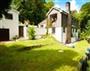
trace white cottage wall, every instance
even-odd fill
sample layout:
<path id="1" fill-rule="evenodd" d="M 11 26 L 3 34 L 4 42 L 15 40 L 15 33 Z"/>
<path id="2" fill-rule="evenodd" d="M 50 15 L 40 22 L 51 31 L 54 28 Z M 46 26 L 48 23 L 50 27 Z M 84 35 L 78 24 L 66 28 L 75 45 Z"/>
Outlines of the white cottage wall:
<path id="1" fill-rule="evenodd" d="M 62 20 L 60 11 L 57 16 L 57 22 L 55 23 L 57 23 L 55 35 L 57 40 L 61 42 L 63 42 L 63 27 L 61 27 L 62 22 L 61 24 L 62 21 L 60 20 Z"/>
<path id="2" fill-rule="evenodd" d="M 27 39 L 28 39 L 28 27 L 24 26 L 24 38 Z"/>
<path id="3" fill-rule="evenodd" d="M 13 19 L 6 19 L 3 17 L 0 21 L 0 28 L 7 29 L 9 29 L 9 35 L 10 39 L 9 37 L 10 40 L 17 35 L 17 37 L 19 32 L 18 27 L 19 23 L 18 18 L 18 13 L 13 12 L 11 13 L 13 17 Z"/>
<path id="4" fill-rule="evenodd" d="M 18 37 L 19 35 L 19 22 L 18 13 L 14 12 L 12 13 L 13 17 L 12 23 L 10 23 L 11 25 L 11 29 L 9 26 L 10 30 L 10 39 L 11 39 L 17 35 Z"/>
<path id="5" fill-rule="evenodd" d="M 55 33 L 53 35 L 58 41 L 63 42 L 63 27 L 61 27 L 62 25 L 61 26 L 62 20 L 61 16 L 62 16 L 60 12 L 60 11 L 55 10 L 53 9 L 48 16 L 49 19 L 50 17 L 50 15 L 55 14 L 57 14 L 57 18 L 56 23 L 55 21 L 53 27 L 55 27 Z M 52 24 L 53 24 L 53 23 L 52 22 Z"/>

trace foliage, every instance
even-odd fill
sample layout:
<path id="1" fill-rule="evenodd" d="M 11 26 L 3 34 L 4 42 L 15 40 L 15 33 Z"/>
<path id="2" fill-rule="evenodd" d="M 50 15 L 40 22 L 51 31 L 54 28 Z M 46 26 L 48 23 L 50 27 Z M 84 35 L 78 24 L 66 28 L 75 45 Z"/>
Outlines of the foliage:
<path id="1" fill-rule="evenodd" d="M 20 37 L 16 35 L 16 36 L 13 37 L 12 40 L 15 40 L 19 38 Z"/>
<path id="2" fill-rule="evenodd" d="M 90 36 L 90 20 L 88 20 L 85 33 L 87 33 L 87 36 Z"/>
<path id="3" fill-rule="evenodd" d="M 35 26 L 36 25 L 44 19 L 47 17 L 45 17 L 48 10 L 52 7 L 53 3 L 52 1 L 47 1 L 47 2 L 44 0 L 21 0 L 23 1 L 19 0 L 13 0 L 12 3 L 11 7 L 18 10 L 20 13 L 20 21 L 24 22 L 24 20 L 29 20 L 31 25 L 34 21 Z"/>
<path id="4" fill-rule="evenodd" d="M 90 20 L 90 7 L 89 9 L 90 5 L 90 2 L 88 2 L 83 5 L 82 6 L 79 13 L 77 12 L 75 12 L 72 14 L 74 18 L 78 21 L 78 25 L 80 30 L 80 38 L 82 39 L 86 39 L 89 35 L 89 28 L 88 30 L 89 27 L 88 20 Z"/>
<path id="5" fill-rule="evenodd" d="M 86 27 L 86 28 L 81 34 L 81 39 L 86 39 L 90 38 L 90 20 L 88 20 Z"/>
<path id="6" fill-rule="evenodd" d="M 87 39 L 87 34 L 85 32 L 81 32 L 83 33 L 80 33 L 80 38 L 81 40 L 86 39 Z"/>
<path id="7" fill-rule="evenodd" d="M 12 0 L 11 3 L 10 7 L 13 9 L 18 10 L 21 4 L 22 0 Z"/>
<path id="8" fill-rule="evenodd" d="M 83 16 L 81 10 L 79 13 L 76 11 L 72 11 L 71 14 L 72 16 L 75 20 L 77 24 L 76 25 L 78 29 L 82 29 L 80 27 L 82 19 L 83 19 Z"/>
<path id="9" fill-rule="evenodd" d="M 8 12 L 6 11 L 10 8 L 11 0 L 0 0 L 0 16 L 1 18 L 3 13 L 4 14 Z"/>
<path id="10" fill-rule="evenodd" d="M 35 38 L 35 31 L 33 26 L 31 27 L 29 27 L 28 30 L 29 39 L 34 40 Z"/>
<path id="11" fill-rule="evenodd" d="M 80 27 L 81 27 L 81 32 L 82 32 L 86 29 L 88 20 L 90 19 L 90 2 L 85 3 L 83 6 L 82 6 L 80 10 L 81 12 L 82 19 Z"/>
<path id="12" fill-rule="evenodd" d="M 54 4 L 52 0 L 47 0 L 47 2 L 43 5 L 45 6 L 44 9 L 46 12 L 46 14 L 49 10 Z"/>
<path id="13" fill-rule="evenodd" d="M 47 18 L 46 21 L 47 19 L 46 30 L 46 35 L 50 34 L 49 33 L 49 28 L 53 27 L 52 26 L 52 24 L 50 20 L 50 19 Z"/>
<path id="14" fill-rule="evenodd" d="M 89 13 L 90 7 L 89 9 L 90 5 L 90 2 L 85 3 L 83 6 L 82 6 L 80 10 L 83 11 L 85 11 Z"/>
<path id="15" fill-rule="evenodd" d="M 35 0 L 28 0 L 24 2 L 24 4 L 23 2 L 21 7 L 20 10 L 20 18 L 22 19 L 23 17 L 24 20 L 29 19 L 31 23 L 34 22 L 36 24 L 41 21 L 39 20 L 43 18 L 41 17 L 44 17 L 43 7 L 45 6 L 43 4 L 44 2 L 40 0 L 39 1 Z M 40 16 L 41 15 L 43 16 Z"/>

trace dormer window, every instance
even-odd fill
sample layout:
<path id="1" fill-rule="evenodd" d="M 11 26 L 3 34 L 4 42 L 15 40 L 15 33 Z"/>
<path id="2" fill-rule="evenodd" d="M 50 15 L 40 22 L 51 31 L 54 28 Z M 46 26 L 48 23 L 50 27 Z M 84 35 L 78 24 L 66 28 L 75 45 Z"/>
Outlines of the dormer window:
<path id="1" fill-rule="evenodd" d="M 55 22 L 57 19 L 57 14 L 54 14 L 50 15 L 50 17 L 51 23 Z"/>

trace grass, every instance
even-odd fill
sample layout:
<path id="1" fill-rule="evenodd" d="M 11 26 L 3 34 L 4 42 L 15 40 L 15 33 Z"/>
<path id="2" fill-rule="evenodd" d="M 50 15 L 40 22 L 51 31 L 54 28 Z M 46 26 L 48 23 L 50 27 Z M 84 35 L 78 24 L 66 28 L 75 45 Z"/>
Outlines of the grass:
<path id="1" fill-rule="evenodd" d="M 83 41 L 79 41 L 74 44 L 75 46 L 74 51 L 78 52 L 80 56 L 83 56 L 81 57 L 85 56 L 85 54 L 87 50 L 87 48 L 90 48 L 90 44 L 85 40 L 81 40 Z"/>
<path id="2" fill-rule="evenodd" d="M 88 71 L 90 71 L 90 59 L 88 62 L 89 66 L 87 70 Z"/>
<path id="3" fill-rule="evenodd" d="M 77 48 L 68 48 L 64 45 L 58 42 L 53 38 L 49 36 L 49 37 L 37 40 L 33 40 L 21 41 L 17 41 L 5 43 L 0 43 L 0 71 L 76 71 L 80 70 L 78 68 L 78 64 L 80 59 L 83 55 L 84 51 L 88 45 L 89 44 L 85 41 L 80 42 L 76 43 L 75 42 L 75 47 Z"/>

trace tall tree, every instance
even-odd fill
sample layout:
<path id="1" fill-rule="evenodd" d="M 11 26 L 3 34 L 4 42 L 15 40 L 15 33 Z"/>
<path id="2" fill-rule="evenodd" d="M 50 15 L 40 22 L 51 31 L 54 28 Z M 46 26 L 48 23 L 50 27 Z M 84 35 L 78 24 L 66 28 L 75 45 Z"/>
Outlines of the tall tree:
<path id="1" fill-rule="evenodd" d="M 51 8 L 54 4 L 52 0 L 46 0 L 46 3 L 44 5 L 45 7 L 44 8 L 46 12 Z"/>
<path id="2" fill-rule="evenodd" d="M 11 3 L 10 7 L 13 9 L 18 10 L 21 4 L 22 0 L 12 0 Z"/>
<path id="3" fill-rule="evenodd" d="M 90 30 L 90 24 L 89 26 L 90 22 L 89 19 L 90 21 L 90 2 L 88 2 L 83 5 L 82 6 L 80 10 L 80 12 L 77 16 L 77 17 L 80 22 L 80 29 L 81 33 L 80 34 L 80 38 L 83 39 L 87 38 L 90 34 L 89 35 L 90 31 L 89 28 Z"/>
<path id="4" fill-rule="evenodd" d="M 1 17 L 3 13 L 4 15 L 10 7 L 11 1 L 12 0 L 0 0 L 0 15 Z"/>
<path id="5" fill-rule="evenodd" d="M 20 13 L 20 21 L 28 20 L 31 22 L 29 23 L 34 23 L 36 25 L 44 19 L 47 11 L 50 9 L 53 4 L 53 2 L 51 1 L 47 1 L 47 2 L 44 0 L 13 0 L 12 2 L 12 6 L 11 4 L 12 8 L 17 9 Z"/>
<path id="6" fill-rule="evenodd" d="M 74 14 L 73 12 L 73 17 L 79 22 L 80 34 L 80 38 L 84 38 L 83 39 L 87 37 L 88 36 L 89 36 L 90 31 L 89 33 L 90 24 L 89 26 L 90 22 L 88 25 L 88 20 L 90 20 L 90 2 L 86 2 L 88 3 L 83 4 L 81 8 L 79 13 L 75 12 Z M 88 28 L 87 29 L 87 27 L 88 27 Z M 87 35 L 87 33 L 88 33 L 88 34 Z"/>
<path id="7" fill-rule="evenodd" d="M 84 31 L 86 29 L 87 23 L 90 18 L 90 2 L 85 3 L 83 6 L 82 6 L 80 10 L 81 12 L 82 19 L 80 27 L 81 27 L 81 31 Z"/>

